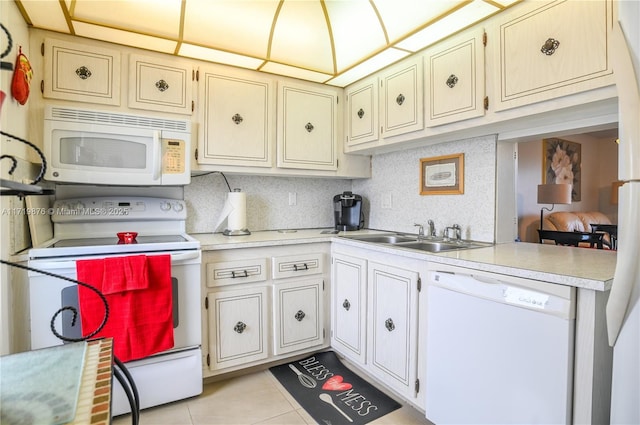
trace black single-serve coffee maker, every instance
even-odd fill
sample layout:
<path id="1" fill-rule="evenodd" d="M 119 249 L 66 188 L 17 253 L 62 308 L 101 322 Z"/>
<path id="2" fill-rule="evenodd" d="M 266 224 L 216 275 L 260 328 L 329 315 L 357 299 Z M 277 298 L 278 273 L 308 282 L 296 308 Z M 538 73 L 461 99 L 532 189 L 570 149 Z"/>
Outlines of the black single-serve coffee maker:
<path id="1" fill-rule="evenodd" d="M 341 194 L 336 195 L 333 197 L 334 209 L 335 229 L 341 231 L 352 231 L 361 229 L 364 225 L 364 216 L 362 212 L 362 197 L 349 191 L 346 191 Z"/>

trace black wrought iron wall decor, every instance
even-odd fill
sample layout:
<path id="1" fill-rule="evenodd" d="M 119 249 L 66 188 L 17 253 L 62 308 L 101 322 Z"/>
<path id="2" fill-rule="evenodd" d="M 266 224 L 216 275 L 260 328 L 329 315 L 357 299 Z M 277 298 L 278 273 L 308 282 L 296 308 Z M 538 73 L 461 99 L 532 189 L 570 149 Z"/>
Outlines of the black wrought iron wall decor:
<path id="1" fill-rule="evenodd" d="M 54 191 L 49 189 L 44 189 L 36 185 L 43 179 L 47 166 L 47 162 L 45 156 L 39 148 L 29 141 L 0 130 L 0 134 L 25 144 L 35 150 L 41 160 L 41 169 L 38 175 L 31 184 L 25 184 L 5 179 L 1 179 L 2 189 L 0 196 L 9 196 L 7 195 L 22 197 L 29 195 L 50 195 L 54 193 Z M 9 176 L 13 174 L 18 164 L 17 159 L 12 155 L 4 154 L 0 156 L 0 160 L 6 159 L 10 160 L 12 164 L 8 172 Z"/>

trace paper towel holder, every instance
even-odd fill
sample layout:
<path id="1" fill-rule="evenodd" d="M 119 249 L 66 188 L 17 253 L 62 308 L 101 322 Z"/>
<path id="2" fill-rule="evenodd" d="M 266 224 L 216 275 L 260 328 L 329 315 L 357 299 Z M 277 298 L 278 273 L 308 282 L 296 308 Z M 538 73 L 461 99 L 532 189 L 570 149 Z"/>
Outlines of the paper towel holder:
<path id="1" fill-rule="evenodd" d="M 249 235 L 252 233 L 246 227 L 242 229 L 229 230 L 231 229 L 226 229 L 223 231 L 223 235 L 228 236 L 236 236 Z M 233 188 L 232 192 L 241 192 L 241 189 L 237 188 Z"/>

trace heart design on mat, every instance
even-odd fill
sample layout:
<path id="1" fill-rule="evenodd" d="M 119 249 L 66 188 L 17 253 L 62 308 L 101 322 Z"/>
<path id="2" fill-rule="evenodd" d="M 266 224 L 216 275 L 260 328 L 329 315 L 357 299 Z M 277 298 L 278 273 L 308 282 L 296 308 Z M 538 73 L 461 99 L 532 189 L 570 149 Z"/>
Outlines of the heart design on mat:
<path id="1" fill-rule="evenodd" d="M 343 382 L 343 377 L 339 375 L 335 375 L 330 378 L 323 384 L 322 389 L 325 390 L 338 391 L 351 389 L 353 384 Z"/>

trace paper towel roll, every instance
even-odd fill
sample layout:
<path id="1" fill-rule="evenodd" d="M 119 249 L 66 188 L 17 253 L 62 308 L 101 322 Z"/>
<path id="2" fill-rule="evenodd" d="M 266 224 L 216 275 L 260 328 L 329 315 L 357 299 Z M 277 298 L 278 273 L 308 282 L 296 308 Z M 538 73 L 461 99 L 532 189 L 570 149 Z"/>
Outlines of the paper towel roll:
<path id="1" fill-rule="evenodd" d="M 227 231 L 231 231 L 246 230 L 247 227 L 246 222 L 246 194 L 235 188 L 234 192 L 229 192 L 224 206 L 217 223 L 214 227 L 214 231 L 217 230 L 221 223 L 226 219 L 227 221 Z"/>

